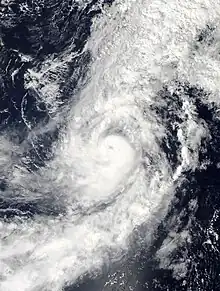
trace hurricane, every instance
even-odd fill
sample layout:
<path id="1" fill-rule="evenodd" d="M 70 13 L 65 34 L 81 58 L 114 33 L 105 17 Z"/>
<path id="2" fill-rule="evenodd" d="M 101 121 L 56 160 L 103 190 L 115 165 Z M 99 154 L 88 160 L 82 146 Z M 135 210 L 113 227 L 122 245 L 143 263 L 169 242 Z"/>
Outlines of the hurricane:
<path id="1" fill-rule="evenodd" d="M 87 275 L 101 273 L 104 266 L 110 266 L 122 261 L 142 243 L 147 249 L 154 239 L 155 230 L 167 214 L 176 192 L 186 182 L 186 173 L 193 172 L 204 167 L 199 158 L 202 146 L 210 141 L 209 125 L 198 113 L 196 102 L 214 108 L 217 117 L 219 108 L 219 55 L 218 50 L 220 5 L 218 1 L 187 0 L 183 1 L 114 0 L 111 4 L 91 1 L 70 1 L 69 10 L 76 4 L 80 12 L 86 9 L 100 9 L 100 13 L 92 16 L 91 31 L 82 48 L 78 49 L 73 39 L 57 53 L 52 53 L 36 62 L 30 52 L 17 52 L 23 63 L 34 63 L 24 71 L 24 89 L 36 97 L 38 106 L 43 103 L 50 117 L 37 123 L 28 116 L 28 94 L 22 95 L 21 114 L 27 130 L 22 141 L 14 137 L 13 131 L 2 130 L 0 137 L 0 156 L 1 174 L 7 186 L 1 188 L 1 203 L 3 207 L 0 220 L 0 290 L 5 291 L 44 291 L 60 291 Z M 40 154 L 43 142 L 38 146 L 39 139 L 58 128 L 56 138 L 50 145 L 50 152 L 46 158 Z M 206 93 L 192 97 L 189 93 L 190 88 L 199 88 Z M 211 39 L 209 45 L 198 39 L 202 32 Z M 74 83 L 74 90 L 64 91 L 67 78 L 70 85 Z M 11 75 L 13 81 L 16 77 L 19 69 Z M 33 155 L 39 160 L 38 164 L 33 162 Z M 67 71 L 73 69 L 69 80 Z M 12 4 L 6 1 L 5 9 Z M 68 27 L 70 36 L 74 32 Z"/>

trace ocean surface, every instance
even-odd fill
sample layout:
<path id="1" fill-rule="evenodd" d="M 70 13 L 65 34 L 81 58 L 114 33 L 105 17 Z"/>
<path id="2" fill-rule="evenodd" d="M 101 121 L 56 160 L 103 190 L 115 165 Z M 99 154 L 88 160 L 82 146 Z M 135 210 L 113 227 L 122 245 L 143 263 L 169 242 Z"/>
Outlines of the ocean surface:
<path id="1" fill-rule="evenodd" d="M 220 48 L 220 2 L 215 0 L 153 0 L 71 0 L 2 0 L 0 4 L 0 291 L 194 291 L 220 291 L 220 286 Z"/>

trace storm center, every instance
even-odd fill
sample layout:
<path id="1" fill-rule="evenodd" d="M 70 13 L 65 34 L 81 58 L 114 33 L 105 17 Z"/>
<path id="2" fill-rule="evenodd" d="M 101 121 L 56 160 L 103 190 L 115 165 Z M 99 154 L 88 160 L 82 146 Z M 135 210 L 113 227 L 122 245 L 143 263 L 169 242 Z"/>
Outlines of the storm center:
<path id="1" fill-rule="evenodd" d="M 96 154 L 92 163 L 93 165 L 89 172 L 90 172 L 85 181 L 86 185 L 81 196 L 81 200 L 84 205 L 88 203 L 90 205 L 112 197 L 112 194 L 116 193 L 121 190 L 124 184 L 126 184 L 126 180 L 128 176 L 131 172 L 134 167 L 135 162 L 136 154 L 135 150 L 126 138 L 119 135 L 109 135 L 101 138 L 98 142 L 96 150 L 95 149 Z"/>

